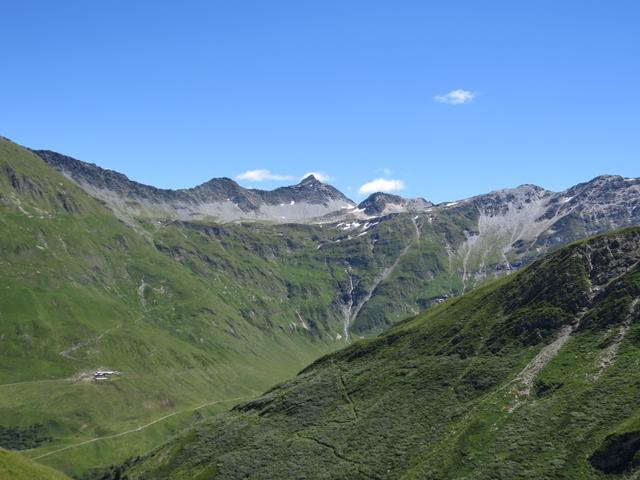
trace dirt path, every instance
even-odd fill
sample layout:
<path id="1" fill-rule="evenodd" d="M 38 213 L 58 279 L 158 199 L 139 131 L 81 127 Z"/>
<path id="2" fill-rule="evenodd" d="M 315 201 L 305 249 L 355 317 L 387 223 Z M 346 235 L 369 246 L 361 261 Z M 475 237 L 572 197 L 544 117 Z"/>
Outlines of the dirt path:
<path id="1" fill-rule="evenodd" d="M 74 444 L 63 447 L 32 458 L 32 460 L 38 460 L 74 448 L 104 440 L 116 438 L 140 431 L 176 415 L 191 412 L 216 404 L 228 402 L 246 400 L 254 397 L 239 397 L 209 402 L 193 408 L 174 412 L 159 418 L 148 423 L 126 431 L 114 434 L 98 437 Z"/>
<path id="2" fill-rule="evenodd" d="M 98 343 L 106 335 L 110 333 L 114 330 L 119 328 L 123 325 L 122 323 L 115 326 L 109 328 L 104 331 L 94 338 L 74 345 L 63 351 L 59 352 L 59 355 L 65 358 L 72 360 L 78 360 L 71 354 L 86 347 L 94 343 Z"/>

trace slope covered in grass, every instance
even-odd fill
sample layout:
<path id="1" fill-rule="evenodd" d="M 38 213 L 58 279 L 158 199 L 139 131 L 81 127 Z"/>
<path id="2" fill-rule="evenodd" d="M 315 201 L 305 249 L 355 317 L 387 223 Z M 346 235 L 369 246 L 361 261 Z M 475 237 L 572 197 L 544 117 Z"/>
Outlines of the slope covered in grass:
<path id="1" fill-rule="evenodd" d="M 36 448 L 28 452 L 31 456 L 72 472 L 113 462 L 148 449 L 197 418 L 290 376 L 302 365 L 334 347 L 335 337 L 315 338 L 305 330 L 289 327 L 297 318 L 291 310 L 266 309 L 254 316 L 238 308 L 237 287 L 226 278 L 205 277 L 158 249 L 147 231 L 124 224 L 103 206 L 27 150 L 4 140 L 0 141 L 0 350 L 0 421 L 6 448 Z M 92 382 L 90 373 L 98 369 L 116 370 L 121 373 L 102 383 Z M 253 284 L 263 300 L 271 292 Z M 247 305 L 252 292 L 242 292 L 240 297 Z M 113 441 L 110 437 L 124 432 L 132 432 Z M 279 299 L 268 299 L 273 306 Z"/>
<path id="2" fill-rule="evenodd" d="M 640 442 L 633 443 L 640 428 L 640 321 L 640 229 L 632 228 L 573 244 L 513 275 L 491 283 L 401 323 L 376 339 L 359 341 L 345 349 L 317 360 L 294 379 L 199 425 L 125 470 L 130 479 L 229 479 L 246 478 L 419 479 L 470 478 L 476 479 L 551 478 L 631 478 L 638 462 Z M 615 445 L 626 444 L 625 454 Z"/>
<path id="3" fill-rule="evenodd" d="M 396 216 L 370 228 L 363 237 L 333 226 L 249 224 L 220 225 L 192 222 L 138 220 L 129 224 L 119 220 L 110 210 L 28 150 L 0 138 L 0 358 L 0 447 L 29 451 L 31 457 L 74 474 L 118 462 L 151 449 L 200 418 L 257 393 L 295 374 L 303 365 L 345 344 L 357 308 L 397 273 L 392 269 L 417 248 L 416 225 L 409 216 Z M 93 371 L 106 369 L 120 372 L 106 381 L 91 381 Z"/>
<path id="4" fill-rule="evenodd" d="M 0 479 L 7 480 L 68 480 L 67 476 L 49 467 L 35 463 L 15 453 L 0 449 Z"/>

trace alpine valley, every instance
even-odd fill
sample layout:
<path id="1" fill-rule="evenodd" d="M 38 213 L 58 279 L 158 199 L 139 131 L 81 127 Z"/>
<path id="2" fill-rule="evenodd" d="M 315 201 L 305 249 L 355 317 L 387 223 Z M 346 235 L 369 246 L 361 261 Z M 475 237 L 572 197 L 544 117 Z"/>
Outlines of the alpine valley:
<path id="1" fill-rule="evenodd" d="M 604 175 L 556 193 L 528 184 L 442 204 L 377 192 L 358 204 L 311 175 L 298 184 L 269 191 L 244 188 L 229 178 L 216 178 L 191 189 L 163 190 L 131 181 L 124 175 L 50 151 L 33 151 L 0 137 L 0 448 L 0 471 L 24 471 L 23 478 L 225 479 L 230 478 L 488 478 L 636 478 L 640 445 L 638 300 L 640 291 L 640 193 L 640 179 Z"/>

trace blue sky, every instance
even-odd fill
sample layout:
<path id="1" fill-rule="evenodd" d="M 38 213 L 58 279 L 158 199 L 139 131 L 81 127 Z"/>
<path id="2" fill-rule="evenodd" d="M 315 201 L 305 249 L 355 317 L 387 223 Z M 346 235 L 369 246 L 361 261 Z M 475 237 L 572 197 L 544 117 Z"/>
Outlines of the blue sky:
<path id="1" fill-rule="evenodd" d="M 376 1 L 150 1 L 19 1 L 2 6 L 0 89 L 0 134 L 33 148 L 48 148 L 122 172 L 135 180 L 162 187 L 189 187 L 218 176 L 235 177 L 248 171 L 268 170 L 275 179 L 251 182 L 268 174 L 246 174 L 240 184 L 266 189 L 295 182 L 309 171 L 321 172 L 331 177 L 330 182 L 358 201 L 358 190 L 367 183 L 382 178 L 376 185 L 405 188 L 396 192 L 442 202 L 530 182 L 556 191 L 603 173 L 640 176 L 640 1 Z"/>

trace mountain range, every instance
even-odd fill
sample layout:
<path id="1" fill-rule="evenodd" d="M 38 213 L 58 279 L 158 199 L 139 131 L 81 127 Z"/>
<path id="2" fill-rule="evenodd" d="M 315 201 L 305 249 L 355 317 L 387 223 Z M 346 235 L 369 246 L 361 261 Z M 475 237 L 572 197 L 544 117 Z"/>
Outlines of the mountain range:
<path id="1" fill-rule="evenodd" d="M 0 244 L 1 248 L 0 341 L 0 447 L 20 450 L 32 458 L 76 476 L 142 454 L 202 419 L 255 396 L 293 375 L 309 363 L 354 341 L 353 352 L 399 321 L 426 310 L 428 316 L 490 280 L 508 281 L 513 273 L 574 240 L 640 222 L 640 180 L 605 175 L 556 193 L 529 184 L 443 204 L 382 193 L 375 193 L 357 205 L 333 187 L 308 176 L 298 184 L 269 191 L 246 189 L 230 179 L 214 179 L 190 190 L 163 190 L 133 182 L 123 175 L 49 151 L 33 151 L 0 138 Z M 116 372 L 107 379 L 94 380 L 101 371 Z M 134 467 L 146 471 L 151 459 Z"/>
<path id="2" fill-rule="evenodd" d="M 357 205 L 334 187 L 321 182 L 310 174 L 298 184 L 269 191 L 243 188 L 230 178 L 215 178 L 194 188 L 178 190 L 159 189 L 130 180 L 123 174 L 47 150 L 39 150 L 34 153 L 90 194 L 106 203 L 115 213 L 125 219 L 141 217 L 224 222 L 246 220 L 264 220 L 283 223 L 325 223 L 336 219 L 367 218 L 396 213 L 424 213 L 471 203 L 482 213 L 489 217 L 506 216 L 509 209 L 515 209 L 531 223 L 537 225 L 524 235 L 529 237 L 547 231 L 551 225 L 568 215 L 575 214 L 586 222 L 602 227 L 603 218 L 608 218 L 611 209 L 615 209 L 615 224 L 638 216 L 637 194 L 640 190 L 638 179 L 604 175 L 564 191 L 555 193 L 533 185 L 523 185 L 517 188 L 498 191 L 468 199 L 436 205 L 422 198 L 406 199 L 400 196 L 379 192 L 373 194 Z"/>

